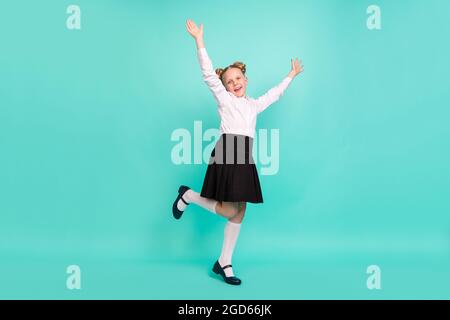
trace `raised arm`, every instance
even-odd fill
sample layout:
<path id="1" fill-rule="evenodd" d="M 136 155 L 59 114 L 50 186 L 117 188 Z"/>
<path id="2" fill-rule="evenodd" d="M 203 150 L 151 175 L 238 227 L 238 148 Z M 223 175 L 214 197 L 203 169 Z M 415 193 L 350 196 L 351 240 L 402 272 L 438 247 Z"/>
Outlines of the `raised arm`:
<path id="1" fill-rule="evenodd" d="M 195 39 L 197 47 L 197 49 L 205 48 L 204 44 L 203 35 L 203 24 L 200 24 L 200 27 L 197 26 L 194 21 L 188 19 L 186 23 L 186 27 L 189 34 Z"/>
<path id="2" fill-rule="evenodd" d="M 196 43 L 197 49 L 198 58 L 204 81 L 208 86 L 212 92 L 215 98 L 220 106 L 224 101 L 230 97 L 228 93 L 223 85 L 221 81 L 215 72 L 211 61 L 208 55 L 204 44 L 203 33 L 203 24 L 201 24 L 199 28 L 192 20 L 187 20 L 186 25 L 187 30 L 190 35 L 194 38 Z"/>
<path id="3" fill-rule="evenodd" d="M 287 76 L 283 79 L 281 83 L 276 86 L 272 88 L 266 93 L 262 96 L 256 99 L 257 107 L 257 112 L 259 113 L 263 111 L 268 107 L 279 99 L 287 88 L 293 79 L 304 70 L 300 60 L 296 59 L 291 61 L 291 69 Z"/>

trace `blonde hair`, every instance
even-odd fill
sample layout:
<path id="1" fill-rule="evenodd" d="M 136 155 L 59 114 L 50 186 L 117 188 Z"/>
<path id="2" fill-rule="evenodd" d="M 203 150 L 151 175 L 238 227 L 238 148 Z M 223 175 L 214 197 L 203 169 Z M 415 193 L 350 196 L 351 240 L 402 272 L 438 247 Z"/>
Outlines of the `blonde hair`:
<path id="1" fill-rule="evenodd" d="M 221 68 L 217 68 L 215 71 L 221 81 L 223 82 L 223 76 L 226 71 L 230 68 L 236 68 L 241 70 L 245 77 L 246 67 L 246 66 L 243 62 L 237 61 L 223 69 Z"/>

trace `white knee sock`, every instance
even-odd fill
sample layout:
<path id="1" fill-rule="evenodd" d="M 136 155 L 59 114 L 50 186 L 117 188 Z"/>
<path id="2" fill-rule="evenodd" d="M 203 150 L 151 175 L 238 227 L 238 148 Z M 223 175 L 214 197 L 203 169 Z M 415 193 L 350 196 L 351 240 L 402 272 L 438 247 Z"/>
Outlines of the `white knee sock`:
<path id="1" fill-rule="evenodd" d="M 213 213 L 216 213 L 215 209 L 217 202 L 216 200 L 210 199 L 200 196 L 200 194 L 196 192 L 191 189 L 189 189 L 189 190 L 185 192 L 182 198 L 188 203 L 194 203 L 209 211 Z M 186 207 L 186 204 L 180 199 L 177 204 L 178 209 L 182 211 L 184 211 Z"/>
<path id="2" fill-rule="evenodd" d="M 237 239 L 239 235 L 241 224 L 239 223 L 235 223 L 228 221 L 225 226 L 224 233 L 224 237 L 221 256 L 219 258 L 219 263 L 222 267 L 231 264 L 233 252 Z M 229 277 L 234 276 L 232 268 L 225 268 L 224 271 L 226 276 Z"/>

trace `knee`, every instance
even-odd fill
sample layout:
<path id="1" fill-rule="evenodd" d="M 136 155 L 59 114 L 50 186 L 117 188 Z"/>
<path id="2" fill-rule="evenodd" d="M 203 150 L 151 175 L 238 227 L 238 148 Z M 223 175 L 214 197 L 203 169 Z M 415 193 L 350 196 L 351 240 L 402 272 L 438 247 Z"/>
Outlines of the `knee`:
<path id="1" fill-rule="evenodd" d="M 239 214 L 239 209 L 238 207 L 233 205 L 233 206 L 230 207 L 228 211 L 228 217 L 231 218 L 232 218 Z"/>
<path id="2" fill-rule="evenodd" d="M 246 209 L 246 203 L 244 202 L 245 203 L 240 203 L 237 209 L 237 211 L 235 215 L 230 218 L 231 221 L 237 223 L 241 223 L 244 217 Z"/>
<path id="3" fill-rule="evenodd" d="M 231 218 L 237 215 L 239 207 L 232 203 L 229 203 L 221 202 L 217 205 L 216 209 L 218 206 L 220 209 L 220 214 L 225 217 L 227 218 Z"/>
<path id="4" fill-rule="evenodd" d="M 242 223 L 244 217 L 244 213 L 242 212 L 238 212 L 236 215 L 230 218 L 229 217 L 229 221 L 230 221 L 234 223 L 238 223 L 238 224 Z"/>

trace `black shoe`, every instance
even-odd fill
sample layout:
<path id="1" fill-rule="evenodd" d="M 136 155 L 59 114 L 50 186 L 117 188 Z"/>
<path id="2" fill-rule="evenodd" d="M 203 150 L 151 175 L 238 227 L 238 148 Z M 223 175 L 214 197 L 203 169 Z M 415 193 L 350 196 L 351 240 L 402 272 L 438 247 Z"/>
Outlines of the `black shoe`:
<path id="1" fill-rule="evenodd" d="M 188 187 L 183 185 L 179 187 L 178 191 L 178 195 L 175 201 L 174 201 L 172 210 L 174 218 L 176 219 L 180 219 L 184 211 L 180 211 L 177 207 L 177 204 L 180 199 L 187 205 L 189 205 L 182 197 L 185 193 L 187 191 L 191 188 Z"/>
<path id="2" fill-rule="evenodd" d="M 238 278 L 234 276 L 230 277 L 227 277 L 225 274 L 224 269 L 231 267 L 233 266 L 231 265 L 227 265 L 223 267 L 221 267 L 218 261 L 216 261 L 213 267 L 212 271 L 217 274 L 220 274 L 223 278 L 226 283 L 233 285 L 239 285 L 241 284 L 241 280 Z"/>

